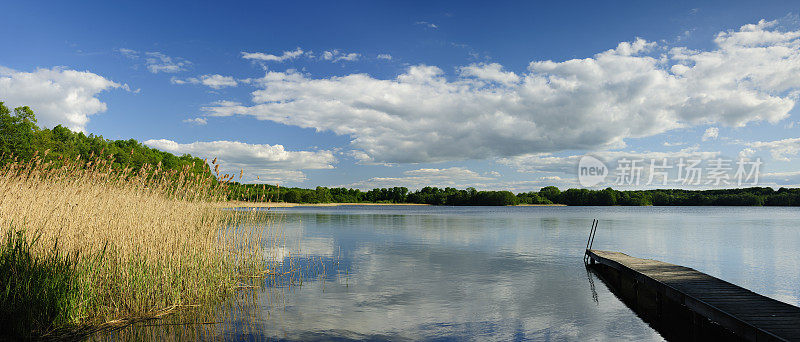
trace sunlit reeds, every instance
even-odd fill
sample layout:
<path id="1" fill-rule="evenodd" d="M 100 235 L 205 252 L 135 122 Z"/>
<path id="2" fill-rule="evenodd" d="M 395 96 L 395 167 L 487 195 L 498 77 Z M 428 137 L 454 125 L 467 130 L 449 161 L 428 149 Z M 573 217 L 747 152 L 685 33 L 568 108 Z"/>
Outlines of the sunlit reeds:
<path id="1" fill-rule="evenodd" d="M 21 323 L 15 314 L 31 301 L 51 301 L 42 304 L 44 309 L 31 313 L 25 324 L 16 328 L 16 334 L 47 334 L 55 330 L 101 324 L 125 317 L 143 317 L 186 306 L 206 305 L 220 300 L 241 285 L 242 276 L 270 273 L 264 260 L 281 238 L 266 211 L 254 210 L 221 210 L 218 202 L 225 199 L 225 181 L 234 179 L 233 175 L 217 175 L 216 179 L 185 170 L 164 170 L 159 165 L 145 166 L 138 170 L 112 168 L 112 158 L 90 158 L 91 161 L 54 159 L 37 156 L 30 160 L 10 163 L 0 167 L 0 204 L 1 262 L 9 263 L 8 272 L 1 273 L 0 285 L 18 287 L 6 291 L 37 290 L 48 295 L 0 298 L 0 319 Z M 40 276 L 38 284 L 20 282 L 22 276 Z M 58 267 L 58 272 L 47 271 L 47 267 Z"/>

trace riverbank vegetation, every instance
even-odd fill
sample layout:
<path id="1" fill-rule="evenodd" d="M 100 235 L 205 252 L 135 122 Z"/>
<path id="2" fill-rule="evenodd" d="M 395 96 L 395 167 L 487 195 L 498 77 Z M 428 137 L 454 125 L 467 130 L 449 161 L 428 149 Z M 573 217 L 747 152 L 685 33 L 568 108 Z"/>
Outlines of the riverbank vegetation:
<path id="1" fill-rule="evenodd" d="M 215 177 L 207 163 L 189 156 L 177 157 L 147 148 L 136 143 L 124 144 L 66 131 L 60 135 L 60 128 L 39 130 L 32 115 L 28 116 L 26 108 L 16 109 L 14 116 L 0 106 L 0 149 L 24 153 L 3 155 L 0 167 L 0 266 L 0 323 L 5 337 L 13 339 L 60 336 L 76 333 L 122 319 L 160 315 L 180 308 L 208 306 L 223 300 L 241 284 L 240 278 L 265 272 L 265 257 L 279 235 L 266 212 L 219 210 L 218 202 L 227 200 L 227 175 Z M 41 151 L 35 148 L 23 158 L 29 146 L 52 147 Z"/>
<path id="2" fill-rule="evenodd" d="M 211 179 L 192 174 L 187 166 L 183 172 L 144 167 L 138 173 L 129 168 L 115 173 L 111 162 L 101 159 L 89 162 L 62 160 L 59 166 L 35 155 L 30 161 L 9 163 L 0 168 L 0 231 L 0 324 L 9 328 L 8 332 L 20 338 L 46 335 L 72 328 L 102 323 L 123 317 L 144 316 L 167 309 L 215 303 L 238 286 L 240 275 L 261 272 L 265 247 L 261 236 L 270 236 L 272 227 L 260 211 L 222 211 L 215 203 L 225 198 L 224 185 L 211 186 Z"/>
<path id="3" fill-rule="evenodd" d="M 427 187 L 414 191 L 402 187 L 375 189 L 368 191 L 361 191 L 357 189 L 316 187 L 316 189 L 280 188 L 276 186 L 232 183 L 229 200 L 255 201 L 259 198 L 270 198 L 284 202 L 297 203 L 407 203 L 438 205 L 517 205 L 524 204 L 541 205 L 558 204 L 576 206 L 594 205 L 607 206 L 641 206 L 645 205 L 668 206 L 800 206 L 800 189 L 790 188 L 781 188 L 777 190 L 767 187 L 756 187 L 737 189 L 699 190 L 666 189 L 622 191 L 608 188 L 602 190 L 570 189 L 563 191 L 553 186 L 547 186 L 538 191 L 526 192 L 515 194 L 509 191 L 478 191 L 473 188 L 462 189 Z"/>

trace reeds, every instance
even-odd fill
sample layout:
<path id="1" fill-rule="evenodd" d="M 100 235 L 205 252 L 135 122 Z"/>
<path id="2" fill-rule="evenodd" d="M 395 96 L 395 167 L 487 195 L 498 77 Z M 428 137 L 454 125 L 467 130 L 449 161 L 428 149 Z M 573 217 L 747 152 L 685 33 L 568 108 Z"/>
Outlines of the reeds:
<path id="1" fill-rule="evenodd" d="M 281 237 L 265 211 L 220 210 L 218 202 L 225 199 L 225 184 L 210 177 L 191 173 L 188 168 L 180 171 L 164 170 L 159 166 L 145 166 L 139 170 L 113 170 L 111 159 L 91 158 L 90 162 L 58 159 L 48 160 L 42 156 L 28 161 L 6 164 L 0 168 L 0 289 L 0 323 L 10 322 L 17 337 L 40 336 L 63 330 L 102 324 L 119 318 L 143 316 L 169 308 L 209 304 L 220 300 L 238 287 L 242 274 L 267 274 L 265 256 Z M 233 179 L 227 175 L 217 179 Z"/>

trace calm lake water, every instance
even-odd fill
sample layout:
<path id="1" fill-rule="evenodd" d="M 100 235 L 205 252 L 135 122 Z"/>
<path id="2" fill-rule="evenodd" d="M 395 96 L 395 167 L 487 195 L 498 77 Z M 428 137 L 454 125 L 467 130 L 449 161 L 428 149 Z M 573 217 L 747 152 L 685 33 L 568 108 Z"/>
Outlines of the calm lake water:
<path id="1" fill-rule="evenodd" d="M 592 218 L 600 220 L 594 247 L 691 267 L 792 305 L 800 305 L 800 212 L 797 208 L 735 207 L 438 207 L 416 206 L 344 206 L 270 209 L 281 217 L 286 241 L 282 256 L 287 264 L 303 266 L 302 286 L 281 284 L 267 286 L 260 290 L 257 323 L 251 317 L 228 327 L 221 337 L 228 339 L 274 339 L 297 340 L 318 339 L 463 340 L 662 340 L 659 334 L 642 321 L 609 291 L 602 281 L 585 270 L 582 257 Z"/>

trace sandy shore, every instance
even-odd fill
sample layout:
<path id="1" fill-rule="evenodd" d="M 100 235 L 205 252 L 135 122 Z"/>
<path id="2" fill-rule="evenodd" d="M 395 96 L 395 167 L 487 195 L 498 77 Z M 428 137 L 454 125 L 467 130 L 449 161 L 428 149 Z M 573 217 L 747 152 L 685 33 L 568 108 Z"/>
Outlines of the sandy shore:
<path id="1" fill-rule="evenodd" d="M 519 205 L 514 205 L 517 206 L 567 206 L 564 204 L 517 204 Z"/>
<path id="2" fill-rule="evenodd" d="M 330 203 L 308 204 L 277 202 L 255 202 L 233 201 L 219 203 L 221 207 L 229 208 L 244 207 L 272 207 L 276 208 L 308 206 L 324 207 L 335 206 L 352 205 L 375 206 L 426 206 L 429 204 L 405 203 Z M 567 206 L 563 204 L 519 204 L 518 206 Z"/>
<path id="3" fill-rule="evenodd" d="M 429 204 L 403 203 L 330 203 L 308 204 L 278 202 L 255 202 L 233 201 L 219 203 L 221 204 L 219 206 L 232 208 L 233 207 L 273 207 L 277 208 L 286 207 L 315 206 L 326 206 L 358 205 L 371 206 L 380 205 L 403 206 L 424 206 Z"/>

